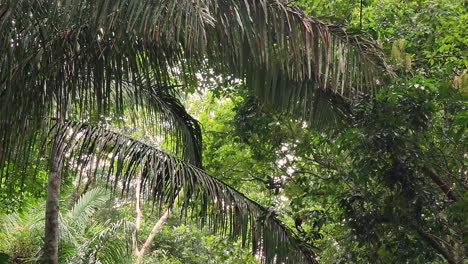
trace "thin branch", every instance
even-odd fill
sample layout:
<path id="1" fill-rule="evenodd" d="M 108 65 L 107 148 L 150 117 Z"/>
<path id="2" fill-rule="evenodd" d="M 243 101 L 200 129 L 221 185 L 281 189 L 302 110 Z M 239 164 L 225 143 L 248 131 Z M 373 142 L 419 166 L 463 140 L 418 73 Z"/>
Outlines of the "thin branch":
<path id="1" fill-rule="evenodd" d="M 135 224 L 135 228 L 132 235 L 133 248 L 136 255 L 138 256 L 139 252 L 138 247 L 138 233 L 140 229 L 142 216 L 141 203 L 141 174 L 142 173 L 138 172 L 136 180 L 135 201 L 136 199 L 135 207 L 136 213 Z"/>
<path id="2" fill-rule="evenodd" d="M 362 31 L 362 27 L 363 13 L 363 0 L 360 0 L 360 28 Z"/>
<path id="3" fill-rule="evenodd" d="M 317 158 L 316 155 L 312 155 L 312 158 L 304 157 L 303 157 L 305 160 L 314 162 L 320 165 L 326 169 L 332 170 L 334 171 L 338 171 L 340 170 L 336 168 L 329 162 L 325 163 L 325 162 Z"/>
<path id="4" fill-rule="evenodd" d="M 468 57 L 468 55 L 460 54 L 451 54 L 447 55 L 442 55 L 432 56 L 426 57 L 416 58 L 412 60 L 414 62 L 422 60 L 437 59 L 441 58 L 454 57 L 460 58 L 463 57 Z"/>
<path id="5" fill-rule="evenodd" d="M 293 173 L 294 174 L 300 174 L 300 173 L 313 175 L 314 176 L 322 180 L 332 180 L 336 178 L 332 176 L 333 177 L 324 177 L 320 175 L 317 174 L 317 173 L 310 171 L 302 170 L 298 170 Z"/>
<path id="6" fill-rule="evenodd" d="M 426 167 L 423 168 L 423 170 L 433 181 L 433 182 L 437 184 L 440 188 L 448 197 L 454 201 L 461 201 L 464 199 L 454 190 L 453 190 L 451 186 L 443 180 L 441 176 L 437 174 L 434 170 L 426 166 Z"/>

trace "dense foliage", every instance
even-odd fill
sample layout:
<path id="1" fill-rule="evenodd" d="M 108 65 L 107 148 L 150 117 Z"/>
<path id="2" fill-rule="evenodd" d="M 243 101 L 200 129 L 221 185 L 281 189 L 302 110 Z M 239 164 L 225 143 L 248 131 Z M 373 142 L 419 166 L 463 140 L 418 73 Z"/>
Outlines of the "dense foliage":
<path id="1" fill-rule="evenodd" d="M 465 199 L 467 188 L 466 161 L 466 130 L 468 125 L 466 111 L 467 68 L 466 37 L 463 27 L 467 11 L 462 1 L 364 1 L 360 15 L 360 1 L 297 1 L 309 12 L 348 26 L 350 30 L 361 30 L 377 38 L 402 76 L 372 97 L 364 97 L 348 112 L 344 127 L 316 133 L 313 124 L 304 123 L 293 116 L 265 108 L 253 97 L 244 94 L 239 97 L 229 97 L 230 111 L 236 111 L 235 117 L 221 108 L 214 109 L 214 125 L 209 125 L 210 134 L 205 142 L 210 143 L 210 138 L 215 138 L 205 151 L 207 166 L 212 165 L 219 170 L 227 162 L 236 165 L 223 173 L 232 181 L 245 187 L 254 182 L 265 189 L 267 197 L 259 196 L 257 190 L 252 193 L 284 215 L 303 239 L 320 248 L 320 258 L 326 263 L 417 263 L 440 262 L 461 263 L 466 255 L 467 209 Z M 251 157 L 246 161 L 242 160 L 239 153 Z M 246 171 L 244 165 L 252 169 Z"/>
<path id="2" fill-rule="evenodd" d="M 181 46 L 176 33 L 166 38 L 173 46 L 163 46 L 170 56 L 173 47 L 185 48 L 172 58 L 154 55 L 147 38 L 127 48 L 128 41 L 147 28 L 136 16 L 131 19 L 139 30 L 132 33 L 117 31 L 119 38 L 96 44 L 121 47 L 125 54 L 143 50 L 134 62 L 116 53 L 103 54 L 137 71 L 144 63 L 152 64 L 157 81 L 144 75 L 139 82 L 146 87 L 126 102 L 116 94 L 111 98 L 119 102 L 114 110 L 109 99 L 103 106 L 108 117 L 100 118 L 91 100 L 74 104 L 80 114 L 70 114 L 69 126 L 58 127 L 71 143 L 63 153 L 67 163 L 62 177 L 63 205 L 60 209 L 60 263 L 139 263 L 139 249 L 150 241 L 140 263 L 208 263 L 255 264 L 266 258 L 272 262 L 289 254 L 283 246 L 274 246 L 279 253 L 261 249 L 260 237 L 284 232 L 286 244 L 295 241 L 321 263 L 463 263 L 468 255 L 468 188 L 467 157 L 468 38 L 465 27 L 468 22 L 467 3 L 461 0 L 382 0 L 298 0 L 284 5 L 287 9 L 274 19 L 275 23 L 294 13 L 293 21 L 307 21 L 293 5 L 301 7 L 306 13 L 343 27 L 329 44 L 323 35 L 314 47 L 341 47 L 348 34 L 353 44 L 363 44 L 357 34 L 375 40 L 397 75 L 390 78 L 386 73 L 374 81 L 385 85 L 371 93 L 348 92 L 354 96 L 349 102 L 339 96 L 340 71 L 334 66 L 353 70 L 352 62 L 358 60 L 357 50 L 340 48 L 333 55 L 328 78 L 334 79 L 332 93 L 315 91 L 306 96 L 311 84 L 298 85 L 297 78 L 321 73 L 320 69 L 307 70 L 308 64 L 301 65 L 300 56 L 307 56 L 307 38 L 298 33 L 305 24 L 293 28 L 294 35 L 283 29 L 258 41 L 252 34 L 238 53 L 233 46 L 240 31 L 267 32 L 255 21 L 248 21 L 245 6 L 236 6 L 237 20 L 230 40 L 220 37 L 227 26 L 195 24 L 200 35 L 196 39 L 187 25 L 177 24 L 185 38 Z M 44 149 L 27 141 L 32 145 L 27 166 L 15 167 L 22 160 L 0 155 L 1 166 L 0 191 L 0 263 L 38 263 L 42 254 L 44 201 L 48 172 L 47 160 L 40 156 Z M 279 66 L 285 59 L 277 43 L 297 40 L 301 48 L 289 49 L 293 63 Z M 201 51 L 214 47 L 207 43 L 206 36 L 226 44 L 231 50 L 209 50 L 205 59 Z M 80 97 L 100 86 L 106 92 L 107 79 L 103 76 Z M 123 82 L 119 92 L 132 94 L 130 84 Z M 80 58 L 76 63 L 95 63 L 94 58 Z M 364 70 L 375 74 L 383 72 L 361 64 Z M 161 81 L 166 85 L 161 91 L 150 85 Z M 77 41 L 83 41 L 89 32 L 84 29 Z M 189 68 L 188 75 L 180 74 L 178 67 Z M 49 103 L 49 99 L 35 102 L 34 107 Z M 175 158 L 156 149 L 154 145 L 180 158 Z M 178 92 L 178 81 L 189 87 Z M 320 61 L 322 53 L 308 54 Z M 160 20 L 158 25 L 167 26 L 171 21 Z M 87 114 L 90 124 L 79 122 Z M 44 133 L 42 141 L 53 141 Z M 2 6 L 0 1 L 0 27 L 2 23 Z M 151 174 L 148 168 L 162 168 Z M 285 77 L 277 73 L 286 68 Z M 277 6 L 266 5 L 269 12 Z M 132 117 L 122 119 L 121 112 Z M 25 100 L 11 94 L 19 102 Z"/>

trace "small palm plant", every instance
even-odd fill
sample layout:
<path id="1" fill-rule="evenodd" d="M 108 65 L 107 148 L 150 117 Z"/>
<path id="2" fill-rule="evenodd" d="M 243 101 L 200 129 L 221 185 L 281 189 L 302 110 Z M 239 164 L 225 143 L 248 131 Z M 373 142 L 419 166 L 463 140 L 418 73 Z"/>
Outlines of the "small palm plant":
<path id="1" fill-rule="evenodd" d="M 115 239 L 116 234 L 131 232 L 133 226 L 124 220 L 114 221 L 108 219 L 104 222 L 98 221 L 93 217 L 96 213 L 110 198 L 108 192 L 101 188 L 94 188 L 83 194 L 73 205 L 70 209 L 60 215 L 60 222 L 61 232 L 60 237 L 61 243 L 59 259 L 61 263 L 100 263 L 104 264 L 119 263 L 128 263 L 131 256 L 131 245 L 123 240 Z M 23 213 L 15 213 L 1 217 L 2 223 L 0 227 L 0 240 L 4 241 L 0 246 L 0 250 L 7 254 L 11 263 L 38 263 L 42 254 L 43 223 L 43 206 L 31 206 Z"/>
<path id="2" fill-rule="evenodd" d="M 35 255 L 37 255 L 42 244 L 42 238 L 41 240 L 43 225 L 43 214 L 42 207 L 38 206 L 31 206 L 22 213 L 17 212 L 7 215 L 0 215 L 0 242 L 0 251 L 3 255 L 3 259 L 0 263 L 30 263 Z"/>

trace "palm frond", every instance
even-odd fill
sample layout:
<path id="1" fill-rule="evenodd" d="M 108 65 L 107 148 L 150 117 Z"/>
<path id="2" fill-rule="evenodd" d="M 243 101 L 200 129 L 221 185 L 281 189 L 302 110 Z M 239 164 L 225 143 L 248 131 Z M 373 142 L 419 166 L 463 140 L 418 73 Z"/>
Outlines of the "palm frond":
<path id="1" fill-rule="evenodd" d="M 102 203 L 109 198 L 109 194 L 102 188 L 96 188 L 88 191 L 77 201 L 76 201 L 71 209 L 64 212 L 59 218 L 61 241 L 60 257 L 62 262 L 67 263 L 96 263 L 97 260 L 101 263 L 129 263 L 128 256 L 130 256 L 129 245 L 125 240 L 115 239 L 114 236 L 117 232 L 129 235 L 133 229 L 133 224 L 122 220 L 112 222 L 109 219 L 106 223 L 97 222 L 91 217 L 99 208 Z M 0 233 L 6 236 L 3 242 L 6 247 L 15 242 L 15 237 L 21 236 L 21 232 L 25 231 L 31 234 L 31 243 L 43 236 L 44 222 L 44 214 L 43 209 L 45 205 L 44 201 L 34 205 L 28 205 L 24 213 L 17 212 L 6 215 L 0 215 Z M 41 245 L 39 243 L 33 256 L 28 256 L 30 261 L 35 263 L 40 261 L 42 253 Z"/>
<path id="2" fill-rule="evenodd" d="M 151 146 L 123 135 L 95 126 L 79 122 L 63 121 L 55 127 L 54 133 L 64 140 L 59 143 L 64 146 L 62 155 L 73 153 L 72 157 L 80 157 L 82 153 L 90 153 L 89 149 L 93 150 L 93 155 L 99 155 L 100 165 L 106 167 L 102 174 L 114 190 L 121 190 L 123 195 L 134 191 L 136 174 L 140 172 L 142 179 L 142 193 L 145 198 L 151 200 L 161 209 L 164 203 L 171 207 L 179 192 L 183 193 L 180 205 L 186 215 L 189 211 L 203 225 L 207 225 L 215 232 L 242 238 L 243 242 L 252 245 L 253 251 L 259 254 L 266 263 L 315 263 L 315 255 L 307 246 L 298 240 L 292 231 L 285 227 L 279 219 L 275 217 L 274 212 L 249 199 L 231 187 L 209 175 L 193 165 L 171 156 Z"/>
<path id="3" fill-rule="evenodd" d="M 129 109 L 123 113 L 130 115 L 133 124 L 139 125 L 154 136 L 164 138 L 165 148 L 171 153 L 180 157 L 186 161 L 200 167 L 202 166 L 201 154 L 202 144 L 201 128 L 197 120 L 190 116 L 171 87 L 153 87 L 147 84 L 141 90 L 140 97 L 132 93 L 132 86 L 138 84 L 124 83 L 123 88 L 125 109 Z M 13 123 L 0 123 L 0 179 L 5 178 L 5 188 L 9 186 L 9 173 L 16 171 L 16 175 L 30 176 L 26 173 L 18 173 L 32 163 L 38 165 L 38 160 L 45 149 L 50 119 L 43 119 L 41 123 L 34 125 L 34 121 L 24 124 L 20 121 Z M 78 120 L 85 120 L 96 123 L 106 119 L 101 116 L 94 119 L 90 113 L 82 114 L 87 110 L 82 110 L 71 118 Z M 16 182 L 21 179 L 11 179 Z"/>
<path id="4" fill-rule="evenodd" d="M 350 34 L 335 26 L 306 15 L 298 8 L 280 0 L 168 0 L 115 0 L 55 1 L 1 0 L 0 5 L 0 132 L 0 175 L 12 165 L 4 162 L 31 156 L 31 146 L 37 138 L 37 131 L 45 127 L 43 117 L 52 115 L 61 118 L 73 119 L 77 113 L 110 114 L 122 116 L 128 105 L 124 101 L 130 94 L 137 105 L 148 101 L 156 86 L 158 92 L 180 83 L 186 86 L 196 83 L 196 73 L 210 68 L 246 80 L 247 85 L 262 101 L 281 111 L 287 110 L 301 113 L 305 120 L 312 121 L 321 111 L 312 109 L 317 102 L 315 98 L 330 95 L 351 100 L 358 94 L 370 92 L 382 82 L 382 73 L 393 73 L 374 44 L 354 34 Z M 183 132 L 185 142 L 191 138 L 193 145 L 179 144 L 195 163 L 200 162 L 200 155 L 188 149 L 201 149 L 198 143 L 201 134 Z M 197 123 L 184 114 L 175 119 L 189 130 L 197 130 Z M 169 103 L 164 109 L 180 113 L 180 104 Z M 159 120 L 166 120 L 163 114 Z M 14 145 L 15 151 L 8 151 Z"/>
<path id="5" fill-rule="evenodd" d="M 99 263 L 108 264 L 129 263 L 131 256 L 131 245 L 124 240 L 118 239 L 115 237 L 118 232 L 130 235 L 131 231 L 134 228 L 131 223 L 124 220 L 120 220 L 112 223 L 96 224 L 90 227 L 90 232 L 96 235 L 88 239 L 76 249 L 76 255 L 68 260 L 67 263 L 79 264 L 82 263 Z"/>
<path id="6" fill-rule="evenodd" d="M 66 217 L 70 221 L 72 221 L 78 224 L 85 223 L 87 219 L 91 218 L 95 211 L 105 202 L 110 198 L 109 194 L 103 189 L 99 188 L 94 188 L 88 191 L 82 195 L 69 211 L 67 212 Z"/>
<path id="7" fill-rule="evenodd" d="M 184 160 L 201 168 L 202 166 L 202 137 L 201 128 L 199 122 L 187 113 L 186 109 L 182 104 L 173 90 L 163 89 L 156 87 L 147 87 L 140 99 L 133 102 L 135 108 L 134 113 L 145 112 L 145 115 L 152 115 L 151 124 L 142 127 L 158 126 L 154 132 L 164 136 L 172 135 L 165 138 L 169 142 L 169 150 L 175 154 L 179 154 Z M 138 115 L 133 118 L 135 124 L 142 118 Z M 127 96 L 131 99 L 133 97 Z M 147 118 L 143 118 L 145 121 Z M 172 141 L 167 139 L 172 139 Z"/>
<path id="8" fill-rule="evenodd" d="M 286 109 L 300 103 L 309 101 L 316 90 L 328 91 L 346 98 L 353 98 L 357 93 L 371 91 L 381 79 L 382 72 L 391 72 L 374 44 L 354 34 L 348 34 L 338 27 L 306 15 L 298 8 L 279 0 L 193 0 L 127 1 L 88 0 L 78 3 L 71 1 L 47 1 L 3 0 L 2 7 L 0 48 L 5 51 L 1 56 L 0 95 L 2 102 L 25 106 L 17 111 L 10 111 L 7 104 L 2 104 L 0 111 L 1 120 L 12 114 L 12 120 L 28 116 L 43 116 L 52 106 L 51 102 L 55 102 L 61 117 L 65 117 L 67 106 L 81 98 L 81 102 L 92 101 L 99 111 L 108 111 L 111 104 L 119 108 L 119 96 L 112 102 L 109 95 L 114 91 L 117 95 L 121 94 L 121 85 L 124 80 L 137 80 L 153 76 L 159 86 L 169 86 L 175 75 L 189 83 L 197 79 L 193 76 L 197 71 L 211 67 L 246 79 L 248 84 L 265 102 L 274 104 Z"/>
<path id="9" fill-rule="evenodd" d="M 104 203 L 110 199 L 110 195 L 104 188 L 94 188 L 82 194 L 76 202 L 72 206 L 72 207 L 63 214 L 59 212 L 60 237 L 65 243 L 74 247 L 75 248 L 82 246 L 80 241 L 86 232 L 86 228 L 90 226 L 93 221 L 93 216 L 96 212 Z"/>
<path id="10" fill-rule="evenodd" d="M 40 203 L 34 204 L 30 204 L 25 208 L 24 212 L 16 212 L 0 216 L 0 237 L 2 248 L 7 250 L 8 253 L 12 253 L 12 258 L 18 257 L 24 261 L 32 261 L 34 258 L 34 254 L 40 251 L 40 244 L 44 223 L 43 203 Z M 21 250 L 19 251 L 13 250 L 16 248 Z M 8 252 L 8 249 L 15 252 Z"/>

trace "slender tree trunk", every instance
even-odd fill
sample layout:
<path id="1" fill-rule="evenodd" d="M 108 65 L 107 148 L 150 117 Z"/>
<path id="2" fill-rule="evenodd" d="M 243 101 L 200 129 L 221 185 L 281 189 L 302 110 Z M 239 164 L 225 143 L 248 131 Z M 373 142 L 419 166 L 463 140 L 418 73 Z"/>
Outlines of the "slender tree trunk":
<path id="1" fill-rule="evenodd" d="M 136 206 L 135 211 L 136 209 L 135 229 L 132 235 L 133 245 L 134 252 L 137 257 L 139 253 L 138 246 L 138 233 L 140 229 L 142 216 L 140 195 L 141 187 L 141 174 L 139 173 L 137 177 L 136 189 L 135 194 L 136 202 Z"/>
<path id="2" fill-rule="evenodd" d="M 162 226 L 173 211 L 173 206 L 169 206 L 166 210 L 160 217 L 159 219 L 153 227 L 148 237 L 142 247 L 139 250 L 138 241 L 138 233 L 140 229 L 142 217 L 141 202 L 141 194 L 140 196 L 141 189 L 142 177 L 141 172 L 137 174 L 136 184 L 136 188 L 135 192 L 136 204 L 135 208 L 136 212 L 135 225 L 135 230 L 132 235 L 132 242 L 133 246 L 134 254 L 137 258 L 134 264 L 140 264 L 142 260 L 144 255 L 152 243 L 157 233 L 158 233 Z M 178 198 L 179 194 L 177 194 L 174 200 L 174 203 Z"/>
<path id="3" fill-rule="evenodd" d="M 154 238 L 173 211 L 173 207 L 168 207 L 164 213 L 160 217 L 153 227 L 148 237 L 143 245 L 140 250 L 138 247 L 138 232 L 140 228 L 142 216 L 140 191 L 141 189 L 141 175 L 138 175 L 136 190 L 136 214 L 137 212 L 135 223 L 136 229 L 133 235 L 133 239 L 134 253 L 137 258 L 134 264 L 140 264 L 142 260 L 144 255 L 149 248 L 153 242 Z M 174 200 L 177 200 L 178 194 Z"/>
<path id="4" fill-rule="evenodd" d="M 152 230 L 144 244 L 140 250 L 137 249 L 137 254 L 136 252 L 137 259 L 134 264 L 140 264 L 143 257 L 147 249 L 149 248 L 153 241 L 155 236 L 162 226 L 172 212 L 173 208 L 169 207 L 163 214 L 158 221 L 154 226 Z"/>
<path id="5" fill-rule="evenodd" d="M 54 139 L 52 150 L 51 162 L 47 190 L 46 210 L 45 219 L 45 234 L 44 249 L 43 262 L 46 264 L 58 264 L 58 255 L 59 233 L 59 208 L 60 188 L 62 164 L 62 160 L 58 150 L 57 139 Z"/>

